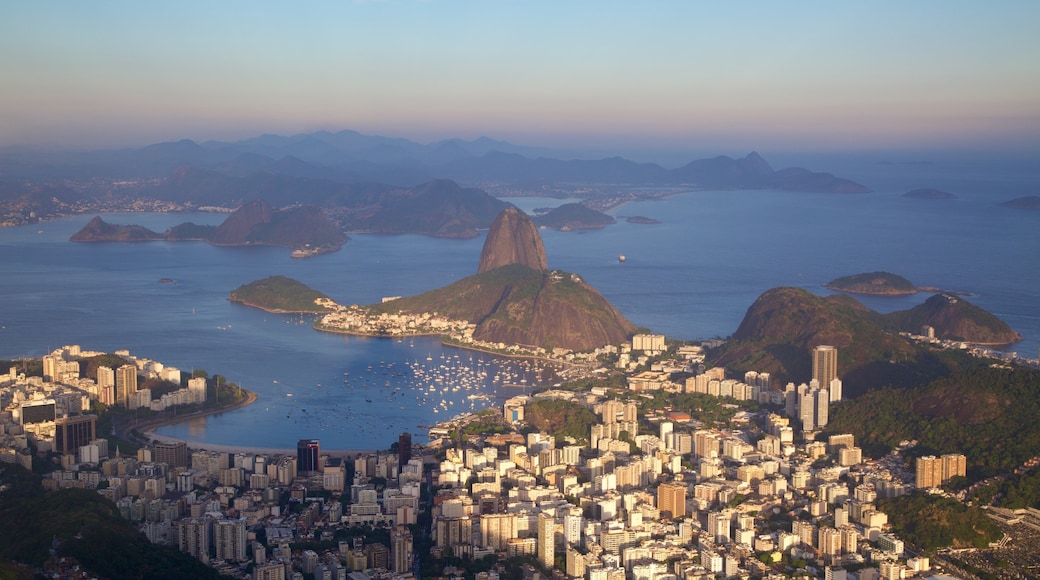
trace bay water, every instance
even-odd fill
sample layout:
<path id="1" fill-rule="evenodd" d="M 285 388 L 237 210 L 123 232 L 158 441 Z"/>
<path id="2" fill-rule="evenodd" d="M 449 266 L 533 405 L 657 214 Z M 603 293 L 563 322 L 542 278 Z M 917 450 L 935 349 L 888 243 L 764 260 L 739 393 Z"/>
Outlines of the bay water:
<path id="1" fill-rule="evenodd" d="M 204 368 L 259 394 L 259 401 L 250 407 L 159 429 L 160 434 L 204 443 L 290 449 L 299 438 L 318 438 L 326 449 L 385 449 L 403 430 L 421 434 L 422 427 L 462 411 L 486 408 L 552 377 L 545 368 L 440 345 L 436 338 L 376 339 L 322 333 L 311 328 L 311 317 L 272 314 L 228 302 L 228 294 L 240 285 L 275 274 L 291 276 L 345 304 L 368 304 L 387 296 L 409 295 L 440 287 L 475 273 L 483 239 L 453 240 L 411 236 L 354 235 L 341 251 L 303 260 L 290 259 L 288 249 L 271 247 L 215 247 L 201 242 L 112 244 L 77 244 L 67 240 L 94 216 L 78 216 L 31 226 L 0 229 L 0 358 L 39 357 L 66 343 L 109 352 L 120 349 L 188 371 Z M 613 211 L 619 222 L 600 230 L 565 232 L 542 230 L 550 266 L 581 275 L 635 324 L 677 339 L 728 337 L 760 293 L 777 286 L 793 286 L 828 295 L 822 284 L 839 276 L 881 270 L 900 274 L 918 285 L 971 293 L 967 300 L 996 314 L 1024 336 L 1022 341 L 1006 348 L 1034 358 L 1040 346 L 1040 212 L 999 207 L 1006 198 L 987 189 L 985 179 L 968 182 L 953 201 L 902 198 L 911 181 L 907 178 L 868 194 L 844 195 L 757 191 L 686 192 L 657 201 L 624 204 Z M 139 224 L 158 231 L 185 221 L 216 225 L 226 215 L 108 214 L 106 222 Z M 871 308 L 883 312 L 909 308 L 924 301 L 929 293 L 899 297 L 856 297 Z M 512 198 L 525 212 L 563 202 L 545 198 Z M 625 215 L 658 219 L 659 224 L 626 223 Z M 1029 184 L 1035 175 L 1028 173 L 1010 181 Z"/>

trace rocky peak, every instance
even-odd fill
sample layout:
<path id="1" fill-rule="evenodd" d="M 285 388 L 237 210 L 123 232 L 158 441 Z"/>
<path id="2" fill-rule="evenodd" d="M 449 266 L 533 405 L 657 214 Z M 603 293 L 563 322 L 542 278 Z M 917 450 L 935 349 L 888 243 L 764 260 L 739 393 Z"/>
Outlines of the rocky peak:
<path id="1" fill-rule="evenodd" d="M 246 241 L 254 226 L 272 222 L 273 208 L 265 200 L 255 200 L 243 205 L 232 214 L 219 226 L 214 231 L 211 240 L 213 244 L 240 244 Z"/>
<path id="2" fill-rule="evenodd" d="M 489 230 L 480 258 L 478 274 L 507 265 L 520 264 L 540 271 L 548 269 L 544 245 L 535 225 L 528 216 L 514 206 L 504 210 L 494 221 Z"/>

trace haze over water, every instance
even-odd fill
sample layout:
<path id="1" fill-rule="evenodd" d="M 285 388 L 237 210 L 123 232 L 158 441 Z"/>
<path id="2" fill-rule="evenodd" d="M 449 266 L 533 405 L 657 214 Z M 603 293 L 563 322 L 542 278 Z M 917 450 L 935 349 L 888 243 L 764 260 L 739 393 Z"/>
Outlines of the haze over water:
<path id="1" fill-rule="evenodd" d="M 66 343 L 110 352 L 120 348 L 189 371 L 195 367 L 219 374 L 259 394 L 259 401 L 248 408 L 160 430 L 163 434 L 219 444 L 288 448 L 299 438 L 316 437 L 329 449 L 385 448 L 400 432 L 443 419 L 457 412 L 502 402 L 466 398 L 477 390 L 446 391 L 431 378 L 415 378 L 415 367 L 431 372 L 452 364 L 501 370 L 491 357 L 442 346 L 434 337 L 387 341 L 314 332 L 307 317 L 271 314 L 227 302 L 229 292 L 240 285 L 277 273 L 295 278 L 345 304 L 377 302 L 382 296 L 418 294 L 475 273 L 483 239 L 445 240 L 414 236 L 355 235 L 340 252 L 305 260 L 292 260 L 285 248 L 226 248 L 199 243 L 75 244 L 66 240 L 93 216 L 79 216 L 29 227 L 0 229 L 0 357 L 40 356 Z M 585 233 L 542 231 L 550 266 L 581 275 L 636 324 L 675 338 L 694 339 L 731 335 L 754 299 L 775 286 L 798 286 L 820 294 L 829 293 L 819 285 L 842 275 L 879 270 L 900 274 L 916 284 L 972 293 L 968 300 L 1000 316 L 1024 337 L 1009 349 L 1035 357 L 1040 341 L 1040 270 L 1034 266 L 1040 243 L 1040 212 L 1002 208 L 1011 187 L 1023 190 L 1036 182 L 1032 173 L 959 180 L 958 199 L 943 201 L 905 199 L 902 192 L 951 175 L 925 165 L 890 184 L 872 194 L 837 195 L 755 191 L 685 193 L 662 201 L 627 204 L 614 211 L 617 216 L 647 216 L 662 221 L 657 225 L 620 223 Z M 225 215 L 121 214 L 104 217 L 112 223 L 137 223 L 159 231 L 183 221 L 218 224 Z M 913 307 L 929 294 L 894 298 L 856 297 L 870 307 L 883 312 Z M 557 199 L 510 199 L 526 210 L 561 203 Z M 523 389 L 485 385 L 490 395 L 513 395 Z M 504 363 L 520 379 L 516 363 Z"/>

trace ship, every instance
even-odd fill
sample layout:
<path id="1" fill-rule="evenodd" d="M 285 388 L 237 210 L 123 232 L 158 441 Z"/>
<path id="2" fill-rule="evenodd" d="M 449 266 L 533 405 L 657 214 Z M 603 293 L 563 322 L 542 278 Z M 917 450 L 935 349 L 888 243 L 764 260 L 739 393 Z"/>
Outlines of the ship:
<path id="1" fill-rule="evenodd" d="M 618 256 L 618 260 L 620 263 L 624 263 L 626 260 L 626 258 L 624 254 L 619 254 Z"/>

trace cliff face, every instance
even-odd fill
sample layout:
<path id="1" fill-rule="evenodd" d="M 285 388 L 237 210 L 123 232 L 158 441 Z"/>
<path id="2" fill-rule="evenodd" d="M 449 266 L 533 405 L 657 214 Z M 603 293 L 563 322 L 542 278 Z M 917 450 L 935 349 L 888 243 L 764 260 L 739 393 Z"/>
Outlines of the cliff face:
<path id="1" fill-rule="evenodd" d="M 233 213 L 219 226 L 215 229 L 210 241 L 215 244 L 241 244 L 247 241 L 253 228 L 261 224 L 266 224 L 272 221 L 273 208 L 266 201 L 256 200 L 245 204 Z"/>
<path id="2" fill-rule="evenodd" d="M 492 223 L 482 250 L 477 273 L 483 273 L 506 265 L 519 264 L 535 270 L 542 271 L 548 268 L 546 255 L 543 243 L 534 223 L 519 209 L 511 207 L 504 210 Z"/>

